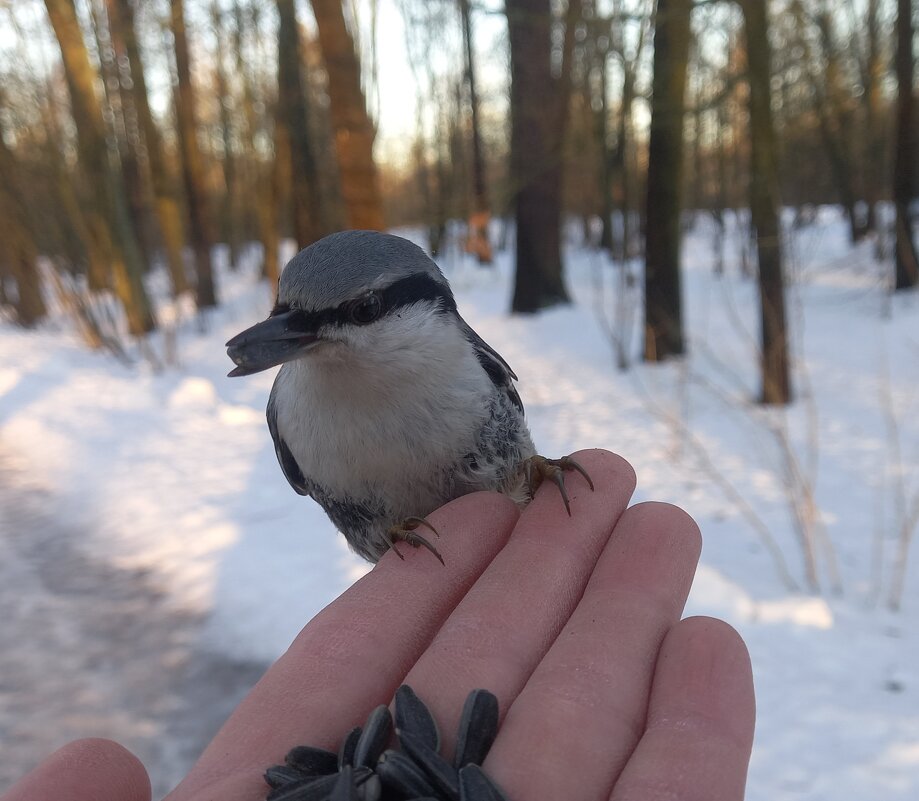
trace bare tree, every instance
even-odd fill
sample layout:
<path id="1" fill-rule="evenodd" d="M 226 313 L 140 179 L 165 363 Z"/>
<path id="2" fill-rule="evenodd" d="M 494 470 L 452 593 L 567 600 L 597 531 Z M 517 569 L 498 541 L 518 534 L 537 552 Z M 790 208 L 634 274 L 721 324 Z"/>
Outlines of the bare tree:
<path id="1" fill-rule="evenodd" d="M 144 140 L 152 191 L 155 199 L 155 211 L 162 239 L 174 294 L 178 296 L 188 291 L 189 287 L 183 256 L 183 231 L 181 210 L 170 181 L 170 175 L 160 132 L 153 118 L 149 103 L 145 71 L 137 41 L 136 25 L 132 0 L 107 0 L 108 17 L 114 34 L 123 44 L 125 57 L 129 63 L 133 101 Z"/>
<path id="2" fill-rule="evenodd" d="M 380 230 L 384 228 L 383 210 L 377 171 L 372 152 L 376 132 L 367 110 L 361 83 L 360 62 L 351 36 L 345 23 L 341 0 L 311 0 L 319 34 L 319 40 L 328 77 L 328 91 L 342 196 L 344 201 L 348 223 L 351 228 Z"/>
<path id="3" fill-rule="evenodd" d="M 223 155 L 222 164 L 224 191 L 219 210 L 220 238 L 229 246 L 230 266 L 236 266 L 241 245 L 242 228 L 236 215 L 238 188 L 238 163 L 233 140 L 234 122 L 232 112 L 232 101 L 226 65 L 226 59 L 230 52 L 224 21 L 224 14 L 217 0 L 213 0 L 210 9 L 212 22 L 217 42 L 217 49 L 215 55 L 215 87 L 220 109 L 220 130 Z"/>
<path id="4" fill-rule="evenodd" d="M 680 267 L 681 211 L 682 207 L 684 102 L 690 38 L 690 17 L 693 0 L 658 0 L 654 38 L 654 70 L 648 164 L 648 177 L 645 237 L 645 319 L 644 358 L 648 361 L 659 361 L 684 353 Z"/>
<path id="5" fill-rule="evenodd" d="M 865 136 L 863 148 L 865 201 L 867 205 L 866 230 L 877 230 L 877 209 L 881 196 L 884 143 L 882 120 L 882 86 L 884 67 L 881 50 L 880 15 L 880 0 L 868 0 L 864 54 L 860 60 L 862 76 Z"/>
<path id="6" fill-rule="evenodd" d="M 751 154 L 750 185 L 750 201 L 752 224 L 756 232 L 761 310 L 762 344 L 762 388 L 760 400 L 766 404 L 788 404 L 792 397 L 788 353 L 788 342 L 779 212 L 779 195 L 776 145 L 771 101 L 771 56 L 768 35 L 767 9 L 762 0 L 740 0 L 745 25 L 748 66 Z"/>
<path id="7" fill-rule="evenodd" d="M 276 130 L 276 141 L 281 150 L 287 147 L 290 163 L 290 175 L 294 222 L 294 233 L 300 247 L 304 247 L 321 238 L 325 231 L 319 192 L 319 178 L 312 144 L 308 95 L 303 77 L 304 59 L 294 0 L 277 0 L 279 19 L 278 38 L 278 88 Z"/>
<path id="8" fill-rule="evenodd" d="M 214 242 L 213 223 L 207 195 L 203 157 L 198 144 L 195 114 L 195 91 L 191 77 L 191 68 L 184 13 L 184 0 L 170 0 L 171 18 L 178 83 L 175 93 L 176 118 L 182 165 L 182 171 L 188 209 L 189 231 L 195 257 L 196 281 L 195 294 L 198 309 L 214 307 L 217 303 L 211 258 L 211 248 Z"/>
<path id="9" fill-rule="evenodd" d="M 469 235 L 467 243 L 467 250 L 475 254 L 481 264 L 492 264 L 492 250 L 489 238 L 490 209 L 486 179 L 486 167 L 483 150 L 474 51 L 473 42 L 473 30 L 469 0 L 458 0 L 462 18 L 465 58 L 465 68 L 470 110 L 472 157 L 473 204 L 469 224 Z"/>
<path id="10" fill-rule="evenodd" d="M 825 147 L 832 177 L 843 209 L 849 221 L 851 243 L 855 243 L 864 236 L 865 228 L 857 213 L 856 205 L 857 195 L 855 160 L 853 156 L 853 136 L 856 130 L 854 122 L 854 101 L 850 87 L 846 85 L 842 60 L 842 49 L 835 35 L 832 10 L 825 0 L 814 14 L 823 56 L 819 68 L 812 63 L 808 65 L 808 73 L 815 93 L 816 107 L 822 141 Z"/>
<path id="11" fill-rule="evenodd" d="M 919 284 L 919 261 L 913 236 L 910 205 L 915 195 L 915 155 L 917 140 L 914 115 L 913 78 L 914 68 L 913 45 L 912 0 L 898 0 L 896 72 L 898 85 L 894 176 L 893 181 L 896 223 L 895 289 L 899 290 L 913 287 Z"/>
<path id="12" fill-rule="evenodd" d="M 143 284 L 141 254 L 131 225 L 121 173 L 109 154 L 103 108 L 95 90 L 97 74 L 90 61 L 72 0 L 45 0 L 45 5 L 62 53 L 65 74 L 71 98 L 72 112 L 77 131 L 77 140 L 81 165 L 86 179 L 99 182 L 98 200 L 87 199 L 87 248 L 94 252 L 89 264 L 98 266 L 110 265 L 110 274 L 89 276 L 97 288 L 107 285 L 110 280 L 125 309 L 130 333 L 139 337 L 155 328 L 153 312 Z"/>
<path id="13" fill-rule="evenodd" d="M 28 212 L 23 203 L 25 194 L 20 175 L 17 170 L 15 156 L 6 143 L 0 129 L 0 235 L 4 244 L 0 251 L 0 284 L 4 273 L 9 274 L 15 282 L 15 299 L 12 304 L 14 309 L 16 322 L 23 327 L 31 327 L 45 317 L 47 310 L 42 293 L 42 287 L 38 265 L 38 249 Z M 0 90 L 0 109 L 4 108 L 3 95 Z M 5 301 L 0 296 L 0 304 Z"/>
<path id="14" fill-rule="evenodd" d="M 531 312 L 570 300 L 563 281 L 561 250 L 561 211 L 562 145 L 567 124 L 571 85 L 570 76 L 575 27 L 581 15 L 581 0 L 569 0 L 564 26 L 561 65 L 557 76 L 552 71 L 552 36 L 553 18 L 550 0 L 508 0 L 506 4 L 511 60 L 511 179 L 516 221 L 516 270 L 512 310 L 518 312 Z"/>

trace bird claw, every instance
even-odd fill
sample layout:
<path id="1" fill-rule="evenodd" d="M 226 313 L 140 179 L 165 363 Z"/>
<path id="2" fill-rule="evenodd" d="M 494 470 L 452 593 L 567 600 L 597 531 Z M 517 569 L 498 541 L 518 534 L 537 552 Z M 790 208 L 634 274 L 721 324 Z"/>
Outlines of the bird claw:
<path id="1" fill-rule="evenodd" d="M 591 491 L 594 491 L 594 485 L 588 473 L 576 460 L 569 456 L 562 457 L 558 459 L 550 459 L 538 455 L 528 458 L 524 464 L 525 483 L 531 500 L 542 483 L 548 477 L 558 488 L 569 516 L 571 516 L 570 501 L 565 485 L 564 470 L 574 470 L 584 477 L 588 484 Z"/>
<path id="2" fill-rule="evenodd" d="M 415 548 L 423 547 L 428 550 L 445 566 L 444 560 L 436 548 L 424 537 L 416 532 L 417 527 L 423 526 L 431 530 L 436 537 L 440 537 L 439 532 L 425 519 L 417 517 L 407 517 L 400 523 L 389 528 L 387 532 L 387 539 L 389 546 L 399 558 L 404 560 L 404 556 L 395 544 L 400 540 Z"/>

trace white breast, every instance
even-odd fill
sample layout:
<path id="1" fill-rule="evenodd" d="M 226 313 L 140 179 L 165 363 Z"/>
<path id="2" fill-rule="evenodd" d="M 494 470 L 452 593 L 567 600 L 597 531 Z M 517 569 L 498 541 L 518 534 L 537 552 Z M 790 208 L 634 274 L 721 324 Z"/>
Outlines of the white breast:
<path id="1" fill-rule="evenodd" d="M 284 366 L 277 380 L 279 430 L 306 478 L 317 483 L 337 497 L 357 500 L 374 496 L 385 501 L 395 516 L 423 515 L 443 502 L 445 471 L 473 447 L 493 386 L 458 328 L 441 317 L 413 317 L 367 328 L 367 340 L 339 347 L 333 356 L 308 357 Z"/>

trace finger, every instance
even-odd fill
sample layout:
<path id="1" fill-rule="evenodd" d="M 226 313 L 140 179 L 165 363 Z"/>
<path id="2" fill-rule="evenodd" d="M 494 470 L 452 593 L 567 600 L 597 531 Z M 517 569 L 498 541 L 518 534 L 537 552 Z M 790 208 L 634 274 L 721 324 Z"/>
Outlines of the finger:
<path id="1" fill-rule="evenodd" d="M 619 457 L 598 449 L 575 454 L 593 478 L 597 491 L 592 493 L 581 475 L 566 474 L 566 482 L 573 500 L 571 518 L 567 513 L 555 486 L 546 482 L 522 514 L 509 541 L 455 609 L 405 680 L 428 704 L 440 724 L 445 753 L 451 753 L 460 712 L 467 692 L 482 686 L 496 694 L 502 711 L 508 708 L 569 617 L 577 603 L 604 546 L 635 488 L 635 475 L 630 465 Z"/>
<path id="2" fill-rule="evenodd" d="M 151 801 L 151 787 L 145 768 L 139 760 L 122 746 L 110 740 L 98 739 L 84 739 L 69 743 L 55 752 L 11 788 L 2 797 L 2 801 Z"/>
<path id="3" fill-rule="evenodd" d="M 581 600 L 558 637 L 513 704 L 486 763 L 500 785 L 514 798 L 539 799 L 605 799 L 643 731 L 655 660 L 666 631 L 680 619 L 702 544 L 697 526 L 682 510 L 665 504 L 640 504 L 624 512 L 601 556 Z"/>
<path id="4" fill-rule="evenodd" d="M 655 674 L 646 730 L 612 794 L 612 801 L 668 801 L 674 798 L 703 801 L 742 801 L 753 738 L 755 713 L 754 690 L 749 656 L 741 637 L 727 624 L 711 618 L 691 618 L 681 622 L 668 633 L 662 647 Z"/>
<path id="5" fill-rule="evenodd" d="M 267 766 L 281 761 L 285 753 L 297 743 L 336 749 L 342 736 L 353 726 L 361 724 L 374 706 L 388 702 L 415 660 L 422 653 L 446 617 L 506 541 L 519 515 L 515 506 L 508 498 L 488 492 L 462 497 L 430 515 L 428 519 L 442 535 L 437 544 L 446 564 L 442 566 L 424 549 L 403 548 L 404 562 L 390 553 L 371 571 L 317 616 L 302 631 L 286 654 L 271 668 L 220 731 L 186 781 L 170 797 L 170 801 L 191 797 L 197 789 L 206 784 L 210 793 L 218 789 L 224 799 L 255 797 L 264 790 L 260 777 Z"/>

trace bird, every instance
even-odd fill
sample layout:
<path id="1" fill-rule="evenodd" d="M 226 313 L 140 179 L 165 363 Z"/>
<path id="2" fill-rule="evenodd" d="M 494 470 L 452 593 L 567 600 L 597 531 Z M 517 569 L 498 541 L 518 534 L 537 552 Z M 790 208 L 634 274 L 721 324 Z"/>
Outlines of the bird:
<path id="1" fill-rule="evenodd" d="M 427 548 L 443 563 L 441 554 L 421 529 L 440 535 L 424 517 L 452 499 L 480 490 L 499 491 L 523 507 L 546 477 L 555 482 L 570 513 L 563 472 L 576 469 L 594 489 L 588 473 L 573 458 L 547 459 L 537 454 L 525 417 L 513 369 L 463 320 L 446 277 L 421 247 L 397 235 L 373 231 L 348 230 L 331 234 L 302 249 L 281 271 L 276 301 L 268 317 L 227 341 L 227 354 L 236 365 L 229 377 L 247 376 L 281 365 L 268 398 L 266 415 L 278 462 L 289 484 L 298 493 L 316 500 L 356 554 L 375 564 L 390 548 L 404 559 L 398 543 Z"/>

